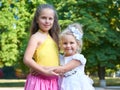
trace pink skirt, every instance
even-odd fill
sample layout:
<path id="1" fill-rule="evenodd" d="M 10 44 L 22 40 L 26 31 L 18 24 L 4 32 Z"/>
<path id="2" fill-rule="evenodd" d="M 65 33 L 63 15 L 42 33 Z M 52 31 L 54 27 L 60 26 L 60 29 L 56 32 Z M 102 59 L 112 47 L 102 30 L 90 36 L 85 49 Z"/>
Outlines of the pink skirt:
<path id="1" fill-rule="evenodd" d="M 34 76 L 30 74 L 29 74 L 26 81 L 25 85 L 25 89 L 23 90 L 59 90 L 58 87 L 58 77 L 57 76 L 47 77 L 49 76 L 44 76 L 40 75 Z"/>

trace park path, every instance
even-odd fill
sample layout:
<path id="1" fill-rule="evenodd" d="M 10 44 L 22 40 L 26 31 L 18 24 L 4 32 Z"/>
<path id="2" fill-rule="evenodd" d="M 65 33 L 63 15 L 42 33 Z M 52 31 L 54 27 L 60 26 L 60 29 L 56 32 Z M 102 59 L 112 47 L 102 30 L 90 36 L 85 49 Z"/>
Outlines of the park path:
<path id="1" fill-rule="evenodd" d="M 95 86 L 95 90 L 120 90 L 120 86 L 111 86 L 109 87 L 104 88 L 96 87 Z M 0 90 L 24 90 L 24 88 L 22 87 L 0 87 Z"/>

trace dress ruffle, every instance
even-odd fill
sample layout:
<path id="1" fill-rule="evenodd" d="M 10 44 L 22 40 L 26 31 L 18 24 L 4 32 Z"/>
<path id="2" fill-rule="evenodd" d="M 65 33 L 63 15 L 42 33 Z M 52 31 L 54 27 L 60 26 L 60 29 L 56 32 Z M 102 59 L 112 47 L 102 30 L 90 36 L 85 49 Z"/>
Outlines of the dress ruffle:
<path id="1" fill-rule="evenodd" d="M 58 90 L 58 84 L 57 86 L 58 82 L 58 77 L 54 76 L 50 77 L 42 76 L 40 75 L 34 76 L 30 74 L 29 76 L 28 74 L 27 80 L 25 84 L 25 89 L 23 90 Z"/>

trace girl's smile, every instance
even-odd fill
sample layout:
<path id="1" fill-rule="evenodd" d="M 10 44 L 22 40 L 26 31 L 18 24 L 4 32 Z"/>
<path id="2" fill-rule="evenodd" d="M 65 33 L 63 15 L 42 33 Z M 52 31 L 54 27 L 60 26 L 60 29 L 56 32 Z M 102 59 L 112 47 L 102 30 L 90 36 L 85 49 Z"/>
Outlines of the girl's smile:
<path id="1" fill-rule="evenodd" d="M 38 24 L 40 29 L 45 32 L 47 32 L 52 28 L 54 20 L 54 11 L 52 9 L 46 8 L 42 10 L 39 17 L 37 21 Z"/>
<path id="2" fill-rule="evenodd" d="M 78 46 L 78 45 L 74 37 L 75 36 L 69 35 L 64 35 L 62 38 L 62 48 L 64 52 L 65 56 L 69 56 L 75 54 L 77 52 Z"/>

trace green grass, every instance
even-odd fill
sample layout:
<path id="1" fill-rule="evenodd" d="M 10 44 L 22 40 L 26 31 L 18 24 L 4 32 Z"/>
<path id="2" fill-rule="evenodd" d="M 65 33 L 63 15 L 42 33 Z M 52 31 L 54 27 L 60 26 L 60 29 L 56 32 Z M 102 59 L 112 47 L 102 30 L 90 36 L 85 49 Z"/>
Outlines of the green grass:
<path id="1" fill-rule="evenodd" d="M 120 77 L 118 78 L 119 77 L 115 77 L 117 78 L 109 77 L 104 78 L 106 79 L 106 85 L 109 86 L 120 86 Z M 95 80 L 94 81 L 94 86 L 99 86 L 99 81 L 98 76 L 96 79 L 95 77 L 91 79 Z"/>
<path id="2" fill-rule="evenodd" d="M 23 87 L 25 83 L 25 79 L 0 79 L 0 87 Z"/>
<path id="3" fill-rule="evenodd" d="M 0 87 L 24 87 L 25 81 L 25 79 L 0 79 Z M 120 78 L 118 78 L 106 77 L 106 82 L 107 86 L 120 86 Z M 99 81 L 97 76 L 97 78 L 93 77 L 92 78 L 94 81 L 94 86 L 99 86 Z"/>

